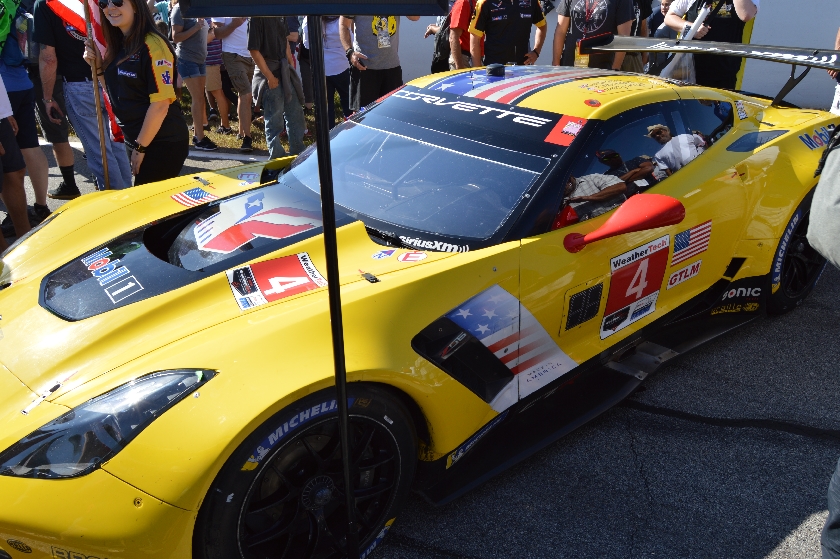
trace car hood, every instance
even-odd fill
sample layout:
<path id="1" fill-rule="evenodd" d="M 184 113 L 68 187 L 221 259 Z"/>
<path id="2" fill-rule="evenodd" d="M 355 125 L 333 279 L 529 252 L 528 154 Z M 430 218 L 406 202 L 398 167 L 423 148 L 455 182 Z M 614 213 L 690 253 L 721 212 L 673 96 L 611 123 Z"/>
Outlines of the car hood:
<path id="1" fill-rule="evenodd" d="M 119 268 L 107 268 L 97 280 L 88 268 L 93 260 L 110 257 L 101 251 L 114 239 L 131 234 L 183 210 L 173 203 L 173 197 L 196 183 L 190 176 L 146 187 L 136 187 L 127 191 L 87 195 L 84 203 L 68 204 L 56 219 L 8 254 L 3 263 L 4 273 L 11 278 L 11 285 L 0 291 L 0 363 L 30 391 L 52 400 L 80 385 L 155 350 L 252 311 L 238 300 L 235 270 L 253 270 L 281 261 L 299 262 L 315 276 L 327 274 L 321 231 L 294 239 L 275 250 L 212 272 L 181 276 L 172 284 L 176 272 L 168 268 L 141 244 L 134 252 L 138 257 L 130 272 L 117 278 L 125 288 L 133 279 L 153 294 L 125 304 L 117 298 L 137 287 L 131 286 L 121 293 L 103 292 L 113 285 L 99 286 L 99 279 Z M 421 253 L 404 249 L 390 249 L 373 241 L 359 220 L 338 228 L 339 284 L 370 281 L 387 274 L 454 256 L 448 253 Z M 197 177 L 215 186 L 214 191 L 221 196 L 238 194 L 249 189 L 240 179 L 243 167 L 221 174 L 207 174 Z M 322 281 L 308 290 L 290 290 L 287 296 L 274 298 L 262 304 L 277 305 L 327 289 Z M 51 292 L 60 294 L 62 305 L 48 305 Z M 101 312 L 72 314 L 89 307 L 90 302 Z M 416 254 L 416 258 L 399 258 L 403 254 Z M 173 288 L 154 290 L 165 283 Z"/>

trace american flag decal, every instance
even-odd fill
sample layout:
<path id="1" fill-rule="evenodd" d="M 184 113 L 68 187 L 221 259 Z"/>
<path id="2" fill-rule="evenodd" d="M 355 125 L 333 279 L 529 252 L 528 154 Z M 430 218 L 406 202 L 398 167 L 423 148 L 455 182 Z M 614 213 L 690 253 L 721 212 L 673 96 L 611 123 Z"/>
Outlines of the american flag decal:
<path id="1" fill-rule="evenodd" d="M 708 250 L 712 225 L 712 221 L 709 220 L 676 235 L 674 239 L 674 251 L 671 262 L 671 266 L 676 265 L 697 255 Z"/>
<path id="2" fill-rule="evenodd" d="M 512 295 L 502 288 L 496 285 L 466 301 L 448 313 L 446 317 L 477 339 L 495 355 L 512 373 L 511 381 L 490 403 L 495 410 L 500 412 L 576 367 L 577 363 L 564 353 L 534 316 Z"/>
<path id="3" fill-rule="evenodd" d="M 173 200 L 184 206 L 191 207 L 197 206 L 209 202 L 219 199 L 218 197 L 207 192 L 200 188 L 194 188 L 171 196 Z"/>

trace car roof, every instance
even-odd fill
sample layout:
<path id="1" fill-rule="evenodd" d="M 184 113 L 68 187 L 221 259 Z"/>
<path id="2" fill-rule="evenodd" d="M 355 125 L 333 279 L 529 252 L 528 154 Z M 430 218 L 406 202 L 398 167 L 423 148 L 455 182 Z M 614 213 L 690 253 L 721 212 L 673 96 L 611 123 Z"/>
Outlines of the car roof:
<path id="1" fill-rule="evenodd" d="M 505 104 L 561 114 L 567 114 L 588 119 L 605 119 L 632 107 L 660 101 L 679 99 L 677 91 L 679 83 L 653 76 L 585 68 L 538 66 L 506 66 L 504 76 L 488 76 L 484 69 L 458 71 L 436 74 L 413 80 L 408 84 L 424 90 L 439 91 Z"/>

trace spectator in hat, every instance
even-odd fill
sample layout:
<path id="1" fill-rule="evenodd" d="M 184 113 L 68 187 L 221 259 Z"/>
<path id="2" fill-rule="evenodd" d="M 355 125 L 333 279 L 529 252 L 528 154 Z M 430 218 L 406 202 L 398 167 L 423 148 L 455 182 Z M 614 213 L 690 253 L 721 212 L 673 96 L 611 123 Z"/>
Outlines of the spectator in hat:
<path id="1" fill-rule="evenodd" d="M 356 111 L 403 85 L 402 72 L 398 55 L 400 16 L 379 15 L 369 16 L 349 16 L 340 16 L 339 24 L 340 38 L 350 65 L 350 105 L 352 110 Z M 412 21 L 418 21 L 420 16 L 405 16 Z"/>
<path id="2" fill-rule="evenodd" d="M 661 123 L 647 127 L 648 132 L 646 136 L 652 138 L 663 146 L 654 156 L 654 161 L 659 172 L 655 172 L 655 176 L 659 180 L 676 172 L 696 158 L 705 149 L 706 143 L 700 135 L 694 134 L 684 134 L 673 136 L 669 128 Z"/>

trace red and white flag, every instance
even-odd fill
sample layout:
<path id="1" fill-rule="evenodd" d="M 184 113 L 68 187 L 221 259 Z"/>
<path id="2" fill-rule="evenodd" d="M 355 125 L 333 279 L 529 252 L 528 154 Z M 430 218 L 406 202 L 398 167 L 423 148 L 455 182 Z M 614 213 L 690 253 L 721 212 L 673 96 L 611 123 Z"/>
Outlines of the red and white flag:
<path id="1" fill-rule="evenodd" d="M 82 0 L 47 0 L 47 4 L 52 10 L 64 23 L 73 27 L 82 35 L 87 37 L 87 28 Z M 98 4 L 95 0 L 87 0 L 90 8 L 92 30 L 94 40 L 103 58 L 106 50 L 105 38 L 101 25 L 101 13 Z M 106 92 L 104 96 L 105 105 L 109 118 L 111 136 L 114 141 L 124 142 L 124 137 L 116 121 L 108 96 Z"/>

